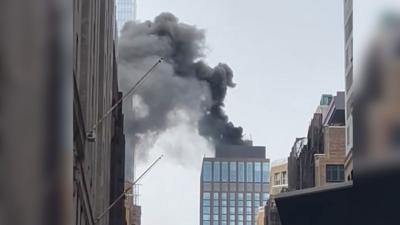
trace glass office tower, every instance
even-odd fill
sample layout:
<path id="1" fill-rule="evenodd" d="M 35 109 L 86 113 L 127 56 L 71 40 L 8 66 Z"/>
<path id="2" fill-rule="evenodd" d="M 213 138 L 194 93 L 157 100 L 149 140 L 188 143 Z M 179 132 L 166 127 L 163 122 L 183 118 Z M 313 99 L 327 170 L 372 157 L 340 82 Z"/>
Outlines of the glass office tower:
<path id="1" fill-rule="evenodd" d="M 122 30 L 124 24 L 128 21 L 134 21 L 136 18 L 136 0 L 117 0 L 116 3 L 116 17 L 117 23 L 118 35 L 119 35 L 121 30 Z"/>
<path id="2" fill-rule="evenodd" d="M 270 168 L 269 159 L 265 159 L 265 147 L 256 146 L 219 146 L 216 151 L 216 158 L 204 158 L 202 166 L 200 194 L 200 225 L 252 225 L 256 224 L 256 216 L 259 207 L 265 205 L 269 197 L 269 192 Z"/>

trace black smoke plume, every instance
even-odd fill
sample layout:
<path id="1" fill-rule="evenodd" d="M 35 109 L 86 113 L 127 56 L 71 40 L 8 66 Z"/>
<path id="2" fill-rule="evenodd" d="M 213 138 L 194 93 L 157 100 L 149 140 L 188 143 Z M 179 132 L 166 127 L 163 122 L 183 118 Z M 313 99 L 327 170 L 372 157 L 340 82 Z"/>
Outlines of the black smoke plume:
<path id="1" fill-rule="evenodd" d="M 224 101 L 228 88 L 235 87 L 232 70 L 225 64 L 221 63 L 212 68 L 203 61 L 205 45 L 205 31 L 191 25 L 180 23 L 177 17 L 170 13 L 162 13 L 152 21 L 147 21 L 142 23 L 134 22 L 127 23 L 122 30 L 118 46 L 120 82 L 123 90 L 127 91 L 136 80 L 162 56 L 165 60 L 144 83 L 135 94 L 132 108 L 125 106 L 126 124 L 126 135 L 137 138 L 146 133 L 158 133 L 167 129 L 171 124 L 171 118 L 175 113 L 183 112 L 189 121 L 197 125 L 198 133 L 215 144 L 243 144 L 243 131 L 241 127 L 235 127 L 230 121 L 224 110 Z"/>

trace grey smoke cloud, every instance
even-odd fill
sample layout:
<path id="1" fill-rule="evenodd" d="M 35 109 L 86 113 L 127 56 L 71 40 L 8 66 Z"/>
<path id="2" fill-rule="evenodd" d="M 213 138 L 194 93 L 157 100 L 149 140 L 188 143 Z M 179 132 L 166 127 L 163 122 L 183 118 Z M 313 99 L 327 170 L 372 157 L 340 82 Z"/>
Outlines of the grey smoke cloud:
<path id="1" fill-rule="evenodd" d="M 131 142 L 131 147 L 140 143 L 141 147 L 138 151 L 139 157 L 146 157 L 146 148 L 142 145 L 147 142 L 150 147 L 155 141 L 144 140 L 147 136 L 156 141 L 158 135 L 170 131 L 172 127 L 179 127 L 179 123 L 184 123 L 188 126 L 196 128 L 196 132 L 214 144 L 243 144 L 241 127 L 235 127 L 230 121 L 224 110 L 224 101 L 228 88 L 236 87 L 233 81 L 233 73 L 228 65 L 221 63 L 214 67 L 210 67 L 203 61 L 205 45 L 205 31 L 197 27 L 179 22 L 178 18 L 170 13 L 162 13 L 153 20 L 140 23 L 130 22 L 125 25 L 121 33 L 118 48 L 118 56 L 120 84 L 123 91 L 127 91 L 161 56 L 166 61 L 159 65 L 138 90 L 132 100 L 124 108 L 126 120 L 125 131 Z"/>

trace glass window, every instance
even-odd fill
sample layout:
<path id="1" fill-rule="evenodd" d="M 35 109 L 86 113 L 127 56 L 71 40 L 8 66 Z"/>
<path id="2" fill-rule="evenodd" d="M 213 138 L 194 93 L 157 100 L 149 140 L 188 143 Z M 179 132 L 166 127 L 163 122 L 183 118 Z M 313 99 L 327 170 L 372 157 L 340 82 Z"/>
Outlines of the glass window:
<path id="1" fill-rule="evenodd" d="M 210 215 L 208 214 L 203 214 L 203 220 L 210 220 Z"/>
<path id="2" fill-rule="evenodd" d="M 260 193 L 254 193 L 254 200 L 255 200 L 259 201 L 260 199 Z"/>
<path id="3" fill-rule="evenodd" d="M 251 193 L 246 193 L 246 200 L 251 200 Z"/>
<path id="4" fill-rule="evenodd" d="M 246 214 L 249 214 L 247 215 L 251 214 L 251 207 L 246 207 Z"/>
<path id="5" fill-rule="evenodd" d="M 218 207 L 214 207 L 213 210 L 214 215 L 217 215 L 218 217 L 219 211 Z M 214 218 L 214 220 L 215 220 L 215 219 Z"/>
<path id="6" fill-rule="evenodd" d="M 214 221 L 219 220 L 219 216 L 218 215 L 214 215 L 213 217 Z"/>
<path id="7" fill-rule="evenodd" d="M 222 182 L 228 182 L 228 162 L 222 162 L 221 172 Z"/>
<path id="8" fill-rule="evenodd" d="M 241 182 L 245 182 L 245 166 L 244 162 L 239 162 L 238 165 L 238 181 Z"/>
<path id="9" fill-rule="evenodd" d="M 208 206 L 204 206 L 203 209 L 203 214 L 210 214 L 210 207 Z"/>
<path id="10" fill-rule="evenodd" d="M 269 171 L 269 162 L 263 162 L 262 165 L 262 182 L 267 183 L 268 183 L 270 178 Z"/>
<path id="11" fill-rule="evenodd" d="M 236 182 L 237 180 L 237 168 L 236 164 L 237 166 L 236 162 L 230 162 L 230 182 Z"/>
<path id="12" fill-rule="evenodd" d="M 222 221 L 221 225 L 227 225 L 226 222 L 227 221 Z"/>
<path id="13" fill-rule="evenodd" d="M 243 200 L 243 193 L 238 193 L 238 200 Z"/>
<path id="14" fill-rule="evenodd" d="M 208 199 L 209 201 L 210 197 L 210 193 L 208 192 L 204 192 L 203 195 L 203 199 Z"/>
<path id="15" fill-rule="evenodd" d="M 219 225 L 219 222 L 214 220 L 213 224 L 215 225 Z"/>
<path id="16" fill-rule="evenodd" d="M 203 162 L 203 169 L 202 173 L 203 177 L 203 181 L 207 182 L 211 182 L 211 178 L 212 170 L 211 162 L 207 161 Z"/>
<path id="17" fill-rule="evenodd" d="M 235 225 L 235 221 L 234 220 L 232 221 L 231 219 L 230 224 L 231 225 Z"/>
<path id="18" fill-rule="evenodd" d="M 259 162 L 255 162 L 254 165 L 254 182 L 261 182 L 261 163 Z"/>
<path id="19" fill-rule="evenodd" d="M 263 193 L 262 196 L 263 205 L 266 205 L 267 200 L 268 202 L 269 197 L 269 193 Z"/>
<path id="20" fill-rule="evenodd" d="M 243 214 L 243 208 L 242 207 L 238 207 L 238 214 L 241 214 L 239 215 Z"/>
<path id="21" fill-rule="evenodd" d="M 234 222 L 235 218 L 235 215 L 230 215 L 230 218 L 229 216 L 231 223 L 233 219 Z"/>
<path id="22" fill-rule="evenodd" d="M 227 213 L 227 208 L 226 207 L 222 207 L 221 210 L 221 214 L 226 215 Z"/>
<path id="23" fill-rule="evenodd" d="M 203 225 L 210 225 L 210 221 L 205 220 L 204 222 L 203 220 Z"/>
<path id="24" fill-rule="evenodd" d="M 235 214 L 235 207 L 230 207 L 230 214 Z"/>
<path id="25" fill-rule="evenodd" d="M 214 162 L 213 175 L 213 181 L 215 182 L 219 182 L 220 180 L 220 162 Z"/>
<path id="26" fill-rule="evenodd" d="M 252 217 L 252 215 L 246 215 L 246 221 L 251 221 Z"/>
<path id="27" fill-rule="evenodd" d="M 246 162 L 246 181 L 249 182 L 253 182 L 253 163 L 251 162 Z"/>
<path id="28" fill-rule="evenodd" d="M 238 225 L 243 225 L 243 223 L 244 222 L 240 221 L 239 220 Z"/>
<path id="29" fill-rule="evenodd" d="M 218 199 L 219 198 L 219 194 L 216 192 L 217 193 L 213 193 L 213 195 L 214 199 Z"/>
<path id="30" fill-rule="evenodd" d="M 326 181 L 329 182 L 343 182 L 344 180 L 344 166 L 342 165 L 326 165 Z"/>
<path id="31" fill-rule="evenodd" d="M 226 200 L 227 198 L 227 193 L 223 192 L 221 195 L 222 200 Z"/>

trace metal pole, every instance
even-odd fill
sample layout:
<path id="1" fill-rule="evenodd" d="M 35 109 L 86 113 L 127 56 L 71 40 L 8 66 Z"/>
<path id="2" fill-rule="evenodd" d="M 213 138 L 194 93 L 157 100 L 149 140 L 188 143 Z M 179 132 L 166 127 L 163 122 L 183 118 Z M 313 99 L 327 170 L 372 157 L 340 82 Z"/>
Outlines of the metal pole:
<path id="1" fill-rule="evenodd" d="M 132 185 L 125 190 L 124 191 L 121 195 L 119 195 L 115 201 L 110 204 L 110 206 L 106 208 L 104 212 L 96 219 L 96 225 L 104 215 L 120 200 L 128 191 L 132 189 L 135 184 L 146 174 L 150 171 L 150 170 L 158 161 L 162 159 L 164 155 L 162 155 L 154 161 L 136 180 L 132 183 Z"/>
<path id="2" fill-rule="evenodd" d="M 132 94 L 137 90 L 137 88 L 152 71 L 163 61 L 163 58 L 160 58 L 145 74 L 141 77 L 129 91 L 112 106 L 104 115 L 101 119 L 97 121 L 97 122 L 93 127 L 91 131 L 92 132 L 94 131 L 99 124 L 101 124 L 106 117 L 121 103 L 122 103 Z"/>

